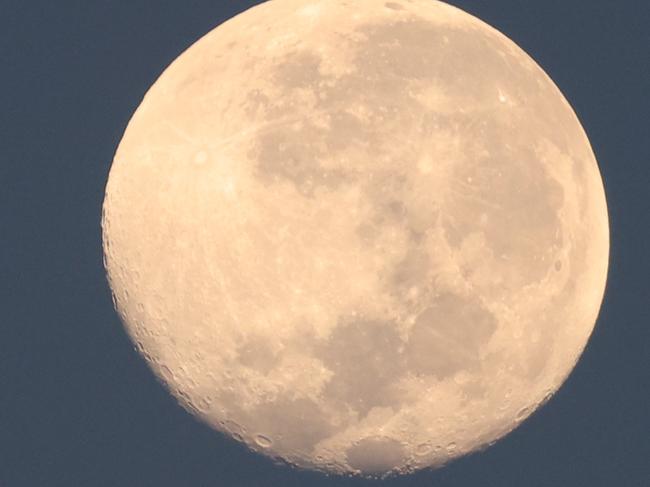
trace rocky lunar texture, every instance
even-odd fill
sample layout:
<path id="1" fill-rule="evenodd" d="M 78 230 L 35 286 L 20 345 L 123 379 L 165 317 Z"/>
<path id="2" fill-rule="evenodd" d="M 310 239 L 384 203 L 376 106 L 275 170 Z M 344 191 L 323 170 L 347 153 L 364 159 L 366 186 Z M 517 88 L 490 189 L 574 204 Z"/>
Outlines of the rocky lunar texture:
<path id="1" fill-rule="evenodd" d="M 511 430 L 560 386 L 576 362 L 594 326 L 606 280 L 608 248 L 607 210 L 597 164 L 579 121 L 555 85 L 525 53 L 491 27 L 450 6 L 430 0 L 385 2 L 373 0 L 274 0 L 255 7 L 212 31 L 177 59 L 154 84 L 131 121 L 118 149 L 107 187 L 103 223 L 106 266 L 118 312 L 148 362 L 184 406 L 206 422 L 256 450 L 302 467 L 334 472 L 379 475 L 436 466 L 488 444 Z"/>

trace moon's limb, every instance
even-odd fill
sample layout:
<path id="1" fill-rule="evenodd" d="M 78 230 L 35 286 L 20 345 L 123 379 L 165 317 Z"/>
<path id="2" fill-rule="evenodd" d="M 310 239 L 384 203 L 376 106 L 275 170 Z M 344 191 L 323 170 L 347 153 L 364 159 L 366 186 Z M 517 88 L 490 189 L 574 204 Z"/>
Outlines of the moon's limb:
<path id="1" fill-rule="evenodd" d="M 493 28 L 455 8 L 435 1 L 320 1 L 275 0 L 260 5 L 216 28 L 175 60 L 152 87 L 129 124 L 118 149 L 107 186 L 103 222 L 106 266 L 120 316 L 149 363 L 184 405 L 210 425 L 247 443 L 251 448 L 307 468 L 374 475 L 438 465 L 491 442 L 511 430 L 562 384 L 582 351 L 594 325 L 604 290 L 609 242 L 606 202 L 596 160 L 578 119 L 553 82 L 521 49 Z"/>

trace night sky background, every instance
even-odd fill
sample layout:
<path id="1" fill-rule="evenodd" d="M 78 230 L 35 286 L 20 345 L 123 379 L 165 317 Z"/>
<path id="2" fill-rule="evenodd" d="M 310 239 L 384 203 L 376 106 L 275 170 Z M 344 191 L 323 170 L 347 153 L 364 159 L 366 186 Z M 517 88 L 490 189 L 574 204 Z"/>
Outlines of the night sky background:
<path id="1" fill-rule="evenodd" d="M 170 62 L 216 25 L 259 2 L 204 0 L 147 1 L 71 0 L 0 0 L 0 385 L 0 487 L 21 487 L 342 486 L 597 486 L 646 487 L 650 485 L 650 297 L 649 276 L 650 200 L 650 3 L 643 1 L 586 1 L 454 0 L 450 2 L 495 26 L 527 51 L 553 78 L 578 113 L 597 156 L 607 191 L 612 239 L 608 287 L 597 326 L 577 368 L 554 398 L 520 427 L 488 450 L 451 463 L 444 469 L 381 482 L 332 477 L 280 467 L 204 426 L 179 407 L 136 353 L 114 310 L 102 263 L 100 217 L 105 185 L 114 153 L 129 120 L 146 91 Z"/>

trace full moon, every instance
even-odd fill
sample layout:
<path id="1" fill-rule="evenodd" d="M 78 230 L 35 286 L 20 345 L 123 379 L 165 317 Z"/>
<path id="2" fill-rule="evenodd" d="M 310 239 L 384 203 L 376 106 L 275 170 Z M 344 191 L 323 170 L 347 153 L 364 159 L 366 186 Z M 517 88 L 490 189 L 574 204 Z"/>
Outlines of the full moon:
<path id="1" fill-rule="evenodd" d="M 602 180 L 593 151 L 576 115 L 555 84 L 531 58 L 500 32 L 457 8 L 432 0 L 272 0 L 250 9 L 212 30 L 168 66 L 147 93 L 130 121 L 117 150 L 107 183 L 102 219 L 105 266 L 117 310 L 138 350 L 181 405 L 209 426 L 280 462 L 330 473 L 383 476 L 436 467 L 487 446 L 516 427 L 560 387 L 580 357 L 596 321 L 605 288 L 609 250 L 608 214 Z"/>

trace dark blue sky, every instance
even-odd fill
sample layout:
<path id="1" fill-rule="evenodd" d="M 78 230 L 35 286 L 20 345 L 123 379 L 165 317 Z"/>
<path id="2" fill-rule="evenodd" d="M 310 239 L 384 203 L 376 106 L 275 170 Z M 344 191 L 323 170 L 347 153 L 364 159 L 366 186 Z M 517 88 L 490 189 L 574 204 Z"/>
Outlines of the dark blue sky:
<path id="1" fill-rule="evenodd" d="M 0 0 L 0 329 L 0 487 L 295 486 L 360 486 L 374 483 L 358 479 L 339 479 L 278 467 L 201 425 L 175 403 L 134 351 L 114 311 L 102 265 L 100 215 L 104 189 L 113 154 L 132 113 L 162 69 L 201 36 L 226 19 L 259 2 L 203 0 L 149 1 L 68 0 L 64 2 Z M 494 25 L 531 54 L 552 77 L 576 109 L 598 157 L 608 196 L 612 238 L 609 284 L 598 324 L 580 363 L 558 394 L 519 428 L 487 451 L 459 460 L 442 470 L 383 481 L 386 486 L 591 486 L 647 487 L 650 483 L 650 314 L 648 241 L 650 237 L 650 70 L 650 5 L 645 1 L 585 1 L 455 0 L 450 2 Z"/>

